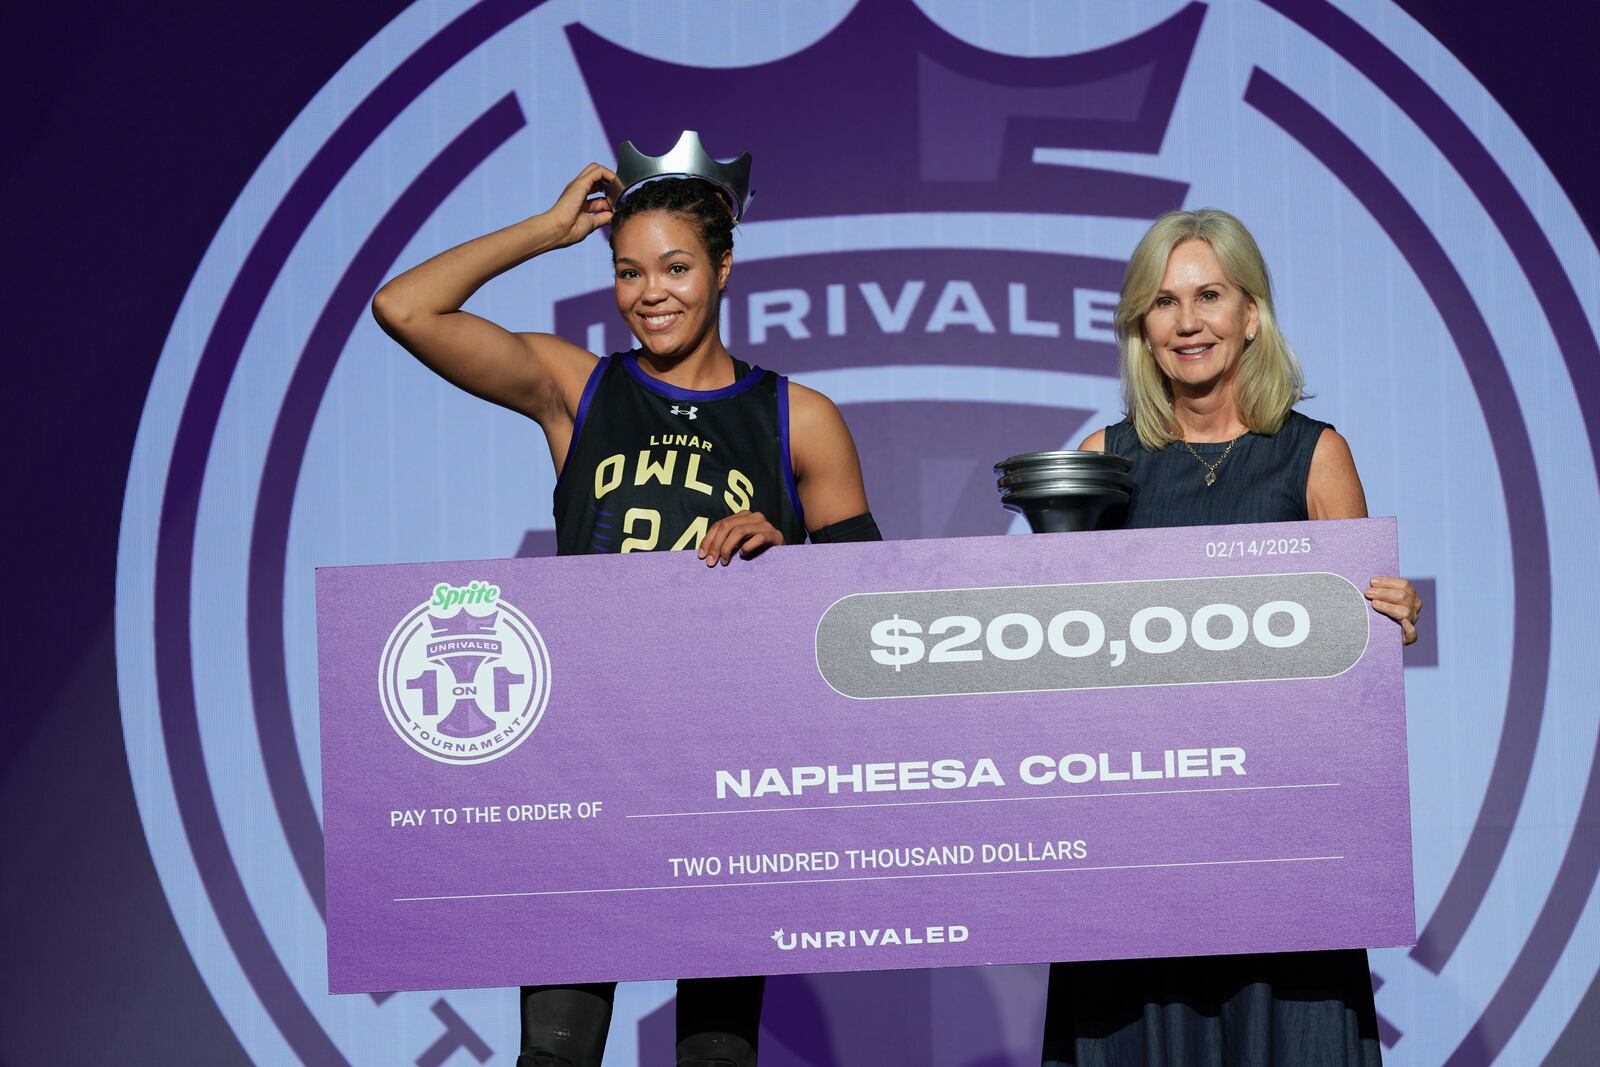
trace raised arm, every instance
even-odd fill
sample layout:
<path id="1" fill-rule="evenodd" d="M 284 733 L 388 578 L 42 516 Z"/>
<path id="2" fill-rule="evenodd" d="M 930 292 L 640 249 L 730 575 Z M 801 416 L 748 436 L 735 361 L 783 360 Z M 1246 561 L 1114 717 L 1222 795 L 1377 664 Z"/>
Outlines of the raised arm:
<path id="1" fill-rule="evenodd" d="M 569 183 L 550 210 L 451 249 L 390 280 L 373 299 L 374 316 L 385 331 L 432 370 L 460 388 L 534 419 L 546 430 L 558 468 L 564 460 L 577 402 L 596 357 L 563 339 L 547 334 L 514 332 L 460 309 L 473 293 L 492 278 L 540 254 L 579 242 L 610 220 L 614 206 L 615 174 L 593 163 Z"/>

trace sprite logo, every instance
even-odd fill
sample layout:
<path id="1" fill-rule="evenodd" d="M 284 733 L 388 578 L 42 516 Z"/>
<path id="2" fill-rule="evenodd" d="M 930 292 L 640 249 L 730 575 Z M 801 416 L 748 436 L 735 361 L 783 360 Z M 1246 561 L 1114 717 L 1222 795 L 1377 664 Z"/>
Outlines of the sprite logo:
<path id="1" fill-rule="evenodd" d="M 446 610 L 461 605 L 493 604 L 500 596 L 500 587 L 484 582 L 474 581 L 463 587 L 457 587 L 442 582 L 435 586 L 430 606 Z"/>

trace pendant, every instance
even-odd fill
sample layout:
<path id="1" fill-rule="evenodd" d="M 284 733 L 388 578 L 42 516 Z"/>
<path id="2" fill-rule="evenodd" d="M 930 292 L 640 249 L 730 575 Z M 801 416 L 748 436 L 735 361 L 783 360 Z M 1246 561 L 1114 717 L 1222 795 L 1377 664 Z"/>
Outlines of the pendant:
<path id="1" fill-rule="evenodd" d="M 1212 486 L 1216 481 L 1216 472 L 1207 470 L 1204 481 L 1207 487 Z"/>

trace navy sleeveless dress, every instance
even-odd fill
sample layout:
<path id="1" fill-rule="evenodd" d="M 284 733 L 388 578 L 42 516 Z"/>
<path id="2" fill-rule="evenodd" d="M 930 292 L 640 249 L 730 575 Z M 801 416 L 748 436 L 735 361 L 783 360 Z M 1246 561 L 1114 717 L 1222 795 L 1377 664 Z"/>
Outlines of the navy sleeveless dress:
<path id="1" fill-rule="evenodd" d="M 1243 434 L 1229 450 L 1227 442 L 1190 445 L 1203 460 L 1203 464 L 1180 442 L 1152 452 L 1143 447 L 1129 419 L 1107 428 L 1105 450 L 1124 457 L 1131 463 L 1132 494 L 1123 528 L 1146 528 L 1307 520 L 1306 483 L 1317 440 L 1328 425 L 1293 411 L 1276 435 Z M 1208 466 L 1215 465 L 1216 484 L 1204 484 Z"/>
<path id="2" fill-rule="evenodd" d="M 1045 1064 L 1079 1067 L 1377 1067 L 1382 1061 L 1370 976 L 1364 950 L 1064 963 L 1051 965 L 1043 1057 Z M 1244 434 L 1219 464 L 1227 443 L 1193 445 L 1205 466 L 1179 442 L 1153 452 L 1143 448 L 1129 420 L 1106 429 L 1106 450 L 1131 460 L 1134 488 L 1123 526 L 1136 528 L 1307 520 L 1306 481 L 1316 442 L 1327 425 L 1295 412 L 1275 435 Z M 1205 485 L 1206 467 L 1216 463 L 1216 484 Z"/>

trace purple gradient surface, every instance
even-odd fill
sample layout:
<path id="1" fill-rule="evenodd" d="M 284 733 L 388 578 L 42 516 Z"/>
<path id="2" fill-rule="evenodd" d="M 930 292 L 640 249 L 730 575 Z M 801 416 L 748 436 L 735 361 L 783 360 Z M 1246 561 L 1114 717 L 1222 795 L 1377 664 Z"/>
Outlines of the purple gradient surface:
<path id="1" fill-rule="evenodd" d="M 1392 519 L 1328 523 L 940 540 L 780 550 L 712 574 L 690 553 L 331 568 L 317 572 L 330 984 L 333 992 L 917 967 L 1410 944 L 1415 939 L 1403 691 L 1399 636 L 1355 597 L 1363 653 L 1348 671 L 1319 679 L 854 701 L 833 690 L 819 671 L 819 621 L 841 598 L 857 593 L 1329 572 L 1363 589 L 1368 575 L 1394 571 L 1398 552 Z M 550 702 L 533 733 L 500 758 L 465 766 L 430 760 L 394 734 L 373 679 L 403 630 L 440 582 L 463 585 L 488 581 L 537 627 L 550 651 Z M 717 772 L 954 758 L 971 768 L 991 758 L 1004 783 L 949 790 L 855 791 L 718 797 Z M 1114 770 L 1133 754 L 1236 746 L 1246 751 L 1244 775 L 1028 784 L 1017 771 L 1028 756 L 1111 753 Z M 932 929 L 968 935 L 945 943 L 783 945 L 799 932 Z M 972 845 L 975 861 L 889 867 L 852 864 L 850 851 Z M 825 871 L 736 872 L 732 858 L 834 852 L 840 865 Z M 1207 543 L 1310 537 L 1307 554 L 1210 558 Z M 518 804 L 572 804 L 571 817 L 530 821 L 505 818 Z M 982 845 L 1032 847 L 1033 860 L 984 859 Z M 710 857 L 726 866 L 694 876 L 672 860 Z M 1046 842 L 1084 841 L 1084 854 L 1053 858 Z M 494 809 L 500 821 L 476 821 L 473 812 Z"/>

